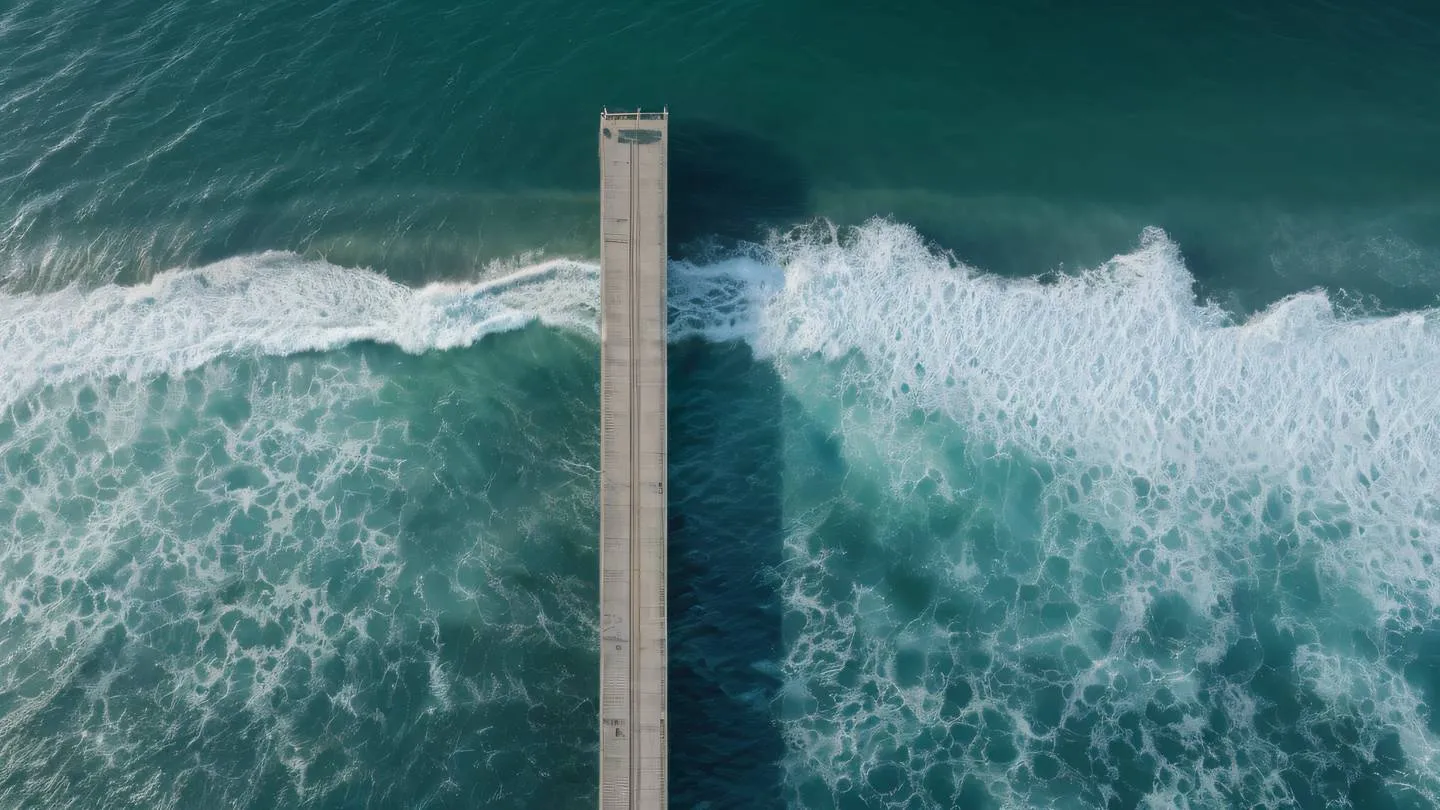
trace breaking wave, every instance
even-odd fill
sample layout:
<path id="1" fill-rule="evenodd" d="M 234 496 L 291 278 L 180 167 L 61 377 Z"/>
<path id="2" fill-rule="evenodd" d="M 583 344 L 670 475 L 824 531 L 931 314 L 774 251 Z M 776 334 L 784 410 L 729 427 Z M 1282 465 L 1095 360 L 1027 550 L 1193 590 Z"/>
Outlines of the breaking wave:
<path id="1" fill-rule="evenodd" d="M 947 807 L 981 793 L 1007 808 L 1067 801 L 1185 806 L 1289 806 L 1383 795 L 1427 804 L 1440 800 L 1435 738 L 1440 531 L 1440 313 L 1428 310 L 1378 318 L 1338 311 L 1321 290 L 1295 294 L 1244 320 L 1198 300 L 1177 244 L 1149 230 L 1135 249 L 1085 273 L 1015 280 L 985 274 L 928 245 L 909 227 L 879 220 L 846 232 L 813 225 L 712 264 L 671 264 L 671 339 L 743 340 L 782 374 L 794 399 L 841 444 L 850 474 L 827 489 L 787 492 L 785 558 L 779 585 L 788 616 L 779 703 L 792 804 L 857 800 L 866 806 Z M 399 484 L 420 488 L 449 438 L 416 435 L 403 418 L 384 416 L 398 395 L 364 359 L 259 362 L 369 341 L 416 353 L 461 347 L 536 322 L 594 335 L 597 267 L 555 259 L 477 284 L 406 288 L 375 274 L 272 252 L 164 274 L 145 285 L 0 298 L 0 535 L 0 685 L 0 774 L 59 772 L 66 756 L 142 762 L 115 711 L 124 701 L 174 719 L 169 736 L 204 727 L 226 699 L 266 720 L 241 729 L 262 736 L 292 785 L 343 785 L 364 763 L 337 753 L 384 704 L 365 679 L 418 659 L 413 707 L 441 713 L 506 695 L 539 712 L 512 669 L 467 676 L 442 654 L 436 620 L 399 632 L 412 593 L 437 598 L 396 547 L 410 513 L 362 508 Z M 494 572 L 514 549 L 501 543 L 468 560 L 498 596 L 466 595 L 509 617 L 495 644 L 523 637 L 589 655 L 589 591 L 566 578 L 548 606 Z M 42 767 L 19 753 L 73 687 L 77 737 Z M 591 522 L 593 470 L 559 461 L 544 474 L 566 481 L 571 500 L 549 499 L 582 533 Z M 315 694 L 350 712 L 326 748 L 285 724 Z M 367 584 L 347 602 L 325 583 L 348 571 Z M 133 641 L 162 638 L 182 652 L 145 657 Z M 798 476 L 813 461 L 802 447 L 786 466 Z M 878 482 L 887 497 L 875 503 L 863 482 Z"/>

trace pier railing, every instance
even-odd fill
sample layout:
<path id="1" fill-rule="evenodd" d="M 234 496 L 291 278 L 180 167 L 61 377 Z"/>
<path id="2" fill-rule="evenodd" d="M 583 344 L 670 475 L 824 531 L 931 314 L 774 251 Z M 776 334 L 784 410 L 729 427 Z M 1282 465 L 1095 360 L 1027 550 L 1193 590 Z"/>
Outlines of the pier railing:
<path id="1" fill-rule="evenodd" d="M 630 120 L 663 120 L 668 119 L 668 106 L 659 112 L 646 112 L 638 110 L 634 111 L 609 111 L 608 108 L 602 108 L 602 118 L 607 119 Z"/>

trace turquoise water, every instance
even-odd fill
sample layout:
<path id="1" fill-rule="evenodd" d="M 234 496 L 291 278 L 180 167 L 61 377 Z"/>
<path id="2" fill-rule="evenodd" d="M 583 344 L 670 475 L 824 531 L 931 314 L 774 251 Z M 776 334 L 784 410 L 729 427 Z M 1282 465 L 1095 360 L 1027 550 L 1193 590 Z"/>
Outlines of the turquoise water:
<path id="1" fill-rule="evenodd" d="M 0 15 L 0 576 L 0 805 L 11 807 L 587 807 L 595 805 L 598 396 L 595 116 L 600 106 L 671 105 L 671 803 L 677 807 L 915 808 L 1426 807 L 1440 806 L 1440 489 L 1440 151 L 1440 19 L 1427 3 L 1073 7 L 1035 0 L 1009 5 L 660 4 L 21 3 Z"/>

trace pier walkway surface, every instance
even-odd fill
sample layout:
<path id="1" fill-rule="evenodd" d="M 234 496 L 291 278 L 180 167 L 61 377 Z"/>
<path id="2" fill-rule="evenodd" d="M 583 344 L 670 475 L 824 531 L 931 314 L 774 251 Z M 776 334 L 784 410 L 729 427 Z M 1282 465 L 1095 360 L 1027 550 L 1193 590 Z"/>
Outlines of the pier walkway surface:
<path id="1" fill-rule="evenodd" d="M 668 113 L 603 113 L 600 122 L 601 202 L 601 348 L 602 370 L 601 419 L 600 672 L 600 810 L 651 810 L 667 807 L 667 609 L 666 605 L 667 475 L 666 264 Z"/>

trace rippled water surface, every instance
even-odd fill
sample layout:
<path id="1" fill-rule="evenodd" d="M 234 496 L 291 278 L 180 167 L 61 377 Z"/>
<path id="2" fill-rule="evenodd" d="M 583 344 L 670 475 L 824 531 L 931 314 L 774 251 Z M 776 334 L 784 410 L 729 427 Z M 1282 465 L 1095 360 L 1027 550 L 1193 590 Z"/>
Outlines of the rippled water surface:
<path id="1" fill-rule="evenodd" d="M 1439 19 L 1427 3 L 1208 5 L 1202 8 L 835 4 L 48 3 L 20 0 L 0 18 L 0 457 L 0 804 L 19 807 L 592 807 L 596 797 L 598 386 L 595 115 L 600 106 L 671 105 L 671 802 L 676 807 L 816 808 L 1423 807 L 1440 806 L 1440 352 Z"/>

